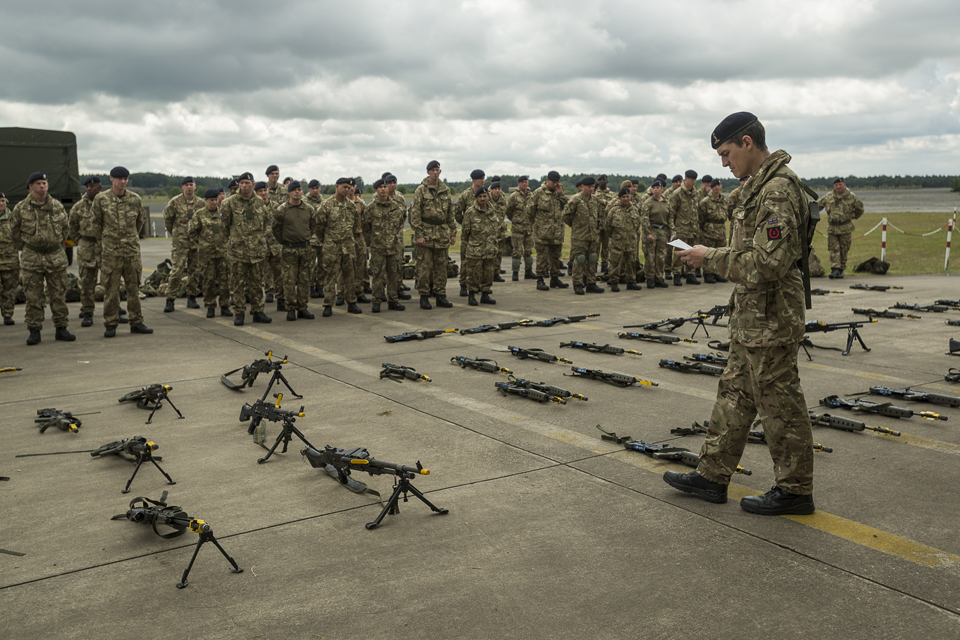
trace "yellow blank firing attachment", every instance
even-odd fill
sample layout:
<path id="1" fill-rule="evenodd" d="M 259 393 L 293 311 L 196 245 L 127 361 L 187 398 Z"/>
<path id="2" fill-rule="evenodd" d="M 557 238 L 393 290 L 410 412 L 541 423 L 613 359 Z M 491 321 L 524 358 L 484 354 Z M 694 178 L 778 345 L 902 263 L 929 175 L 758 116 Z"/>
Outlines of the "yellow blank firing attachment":
<path id="1" fill-rule="evenodd" d="M 146 448 L 151 451 L 154 451 L 158 449 L 158 445 L 151 441 L 146 442 Z"/>
<path id="2" fill-rule="evenodd" d="M 170 385 L 162 385 L 162 387 L 164 390 L 164 391 L 168 392 L 172 390 L 172 386 Z"/>
<path id="3" fill-rule="evenodd" d="M 430 382 L 431 380 L 429 376 L 423 375 L 421 373 L 420 379 L 427 382 Z"/>
<path id="4" fill-rule="evenodd" d="M 210 526 L 205 523 L 202 519 L 194 519 L 190 521 L 189 526 L 190 530 L 197 533 L 206 532 L 210 532 Z"/>
<path id="5" fill-rule="evenodd" d="M 422 475 L 430 475 L 430 471 L 427 469 L 420 469 L 419 472 Z"/>
<path id="6" fill-rule="evenodd" d="M 559 357 L 558 358 L 558 362 L 565 364 L 572 364 L 574 363 L 570 360 L 565 358 Z"/>
<path id="7" fill-rule="evenodd" d="M 72 423 L 68 425 L 68 430 L 72 433 L 78 433 L 78 428 L 76 424 Z"/>

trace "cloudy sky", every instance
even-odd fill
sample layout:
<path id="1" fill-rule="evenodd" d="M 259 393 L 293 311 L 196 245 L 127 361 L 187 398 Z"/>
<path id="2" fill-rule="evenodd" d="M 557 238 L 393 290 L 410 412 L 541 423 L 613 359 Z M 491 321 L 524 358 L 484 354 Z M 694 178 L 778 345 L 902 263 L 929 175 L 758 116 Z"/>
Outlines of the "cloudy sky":
<path id="1" fill-rule="evenodd" d="M 268 164 L 279 164 L 282 174 L 331 181 L 342 175 L 359 175 L 370 181 L 389 169 L 404 182 L 420 181 L 430 158 L 440 160 L 446 179 L 461 181 L 476 167 L 491 173 L 599 172 L 650 175 L 694 169 L 728 177 L 708 143 L 711 130 L 728 112 L 748 110 L 766 124 L 770 148 L 786 148 L 799 175 L 960 174 L 960 4 L 955 0 L 805 0 L 801 2 L 746 0 L 663 2 L 480 0 L 350 2 L 217 0 L 150 2 L 48 0 L 42 3 L 5 2 L 1 42 L 0 126 L 64 129 L 77 133 L 82 172 L 104 171 L 119 163 L 135 171 L 224 176 L 249 171 L 261 176 Z"/>

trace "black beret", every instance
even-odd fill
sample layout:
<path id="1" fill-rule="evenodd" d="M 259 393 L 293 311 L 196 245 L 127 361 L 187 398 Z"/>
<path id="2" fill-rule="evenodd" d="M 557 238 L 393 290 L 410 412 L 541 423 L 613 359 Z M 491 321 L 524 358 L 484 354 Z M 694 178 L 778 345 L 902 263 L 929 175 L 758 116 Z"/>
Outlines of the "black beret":
<path id="1" fill-rule="evenodd" d="M 319 187 L 320 185 L 319 181 L 315 179 L 313 179 L 308 182 L 308 188 Z"/>
<path id="2" fill-rule="evenodd" d="M 392 173 L 388 171 L 381 174 L 381 178 L 384 179 Z"/>
<path id="3" fill-rule="evenodd" d="M 596 182 L 596 179 L 592 177 L 586 177 L 581 180 L 581 184 L 584 186 L 595 186 Z"/>
<path id="4" fill-rule="evenodd" d="M 378 190 L 381 186 L 385 186 L 386 182 L 383 178 L 376 180 L 373 184 L 373 188 Z"/>
<path id="5" fill-rule="evenodd" d="M 354 185 L 354 180 L 351 178 L 346 177 L 342 177 L 337 179 L 336 184 L 337 185 L 345 184 L 350 185 Z"/>
<path id="6" fill-rule="evenodd" d="M 547 179 L 552 181 L 555 182 L 559 182 L 560 180 L 560 174 L 556 171 L 549 171 L 547 175 Z"/>
<path id="7" fill-rule="evenodd" d="M 665 185 L 667 178 L 667 177 L 665 174 L 661 173 L 656 176 L 656 179 L 662 180 L 664 183 Z"/>
<path id="8" fill-rule="evenodd" d="M 190 176 L 186 176 L 181 180 L 180 185 L 180 186 L 184 186 L 185 184 L 194 183 L 196 183 L 195 182 L 194 178 Z"/>
<path id="9" fill-rule="evenodd" d="M 721 180 L 718 178 L 714 178 L 711 182 L 710 186 L 712 187 L 721 185 Z"/>
<path id="10" fill-rule="evenodd" d="M 354 191 L 355 194 L 360 195 L 362 194 L 362 191 L 360 187 L 359 186 L 355 186 Z"/>
<path id="11" fill-rule="evenodd" d="M 6 199 L 6 197 L 4 193 L 0 192 L 0 199 Z"/>
<path id="12" fill-rule="evenodd" d="M 294 180 L 289 183 L 287 187 L 288 193 L 293 191 L 294 190 L 298 189 L 302 189 L 301 183 L 298 181 Z"/>
<path id="13" fill-rule="evenodd" d="M 426 170 L 429 171 L 435 168 L 440 168 L 440 164 L 439 162 L 435 160 L 431 160 L 427 165 Z"/>
<path id="14" fill-rule="evenodd" d="M 254 186 L 254 190 L 257 191 L 261 189 L 268 189 L 268 185 L 267 183 L 263 181 L 258 181 L 260 182 L 256 182 Z"/>
<path id="15" fill-rule="evenodd" d="M 393 175 L 388 173 L 387 175 L 383 177 L 384 182 L 387 184 L 393 183 L 397 183 L 398 181 L 397 177 Z"/>
<path id="16" fill-rule="evenodd" d="M 598 182 L 600 180 L 606 180 L 607 178 L 608 177 L 604 174 L 602 174 L 597 178 Z"/>
<path id="17" fill-rule="evenodd" d="M 659 178 L 657 178 L 657 179 L 653 181 L 652 187 L 660 186 L 661 188 L 665 187 L 665 181 Z"/>
<path id="18" fill-rule="evenodd" d="M 498 181 L 493 181 L 495 182 L 491 182 L 490 189 L 501 189 L 501 183 Z"/>
<path id="19" fill-rule="evenodd" d="M 485 172 L 479 169 L 475 169 L 477 170 L 472 171 L 470 175 L 471 179 L 475 180 L 477 179 L 481 179 L 485 178 Z"/>
<path id="20" fill-rule="evenodd" d="M 681 182 L 683 181 L 683 177 L 681 175 L 677 174 L 672 178 L 672 182 Z"/>
<path id="21" fill-rule="evenodd" d="M 750 177 L 751 176 L 743 176 L 739 178 L 740 182 L 743 183 L 747 181 Z"/>
<path id="22" fill-rule="evenodd" d="M 110 170 L 110 178 L 129 178 L 130 172 L 126 168 L 121 166 L 117 166 Z"/>
<path id="23" fill-rule="evenodd" d="M 285 177 L 282 182 L 287 183 L 285 182 L 292 181 L 292 177 L 287 176 L 289 177 Z"/>
<path id="24" fill-rule="evenodd" d="M 212 188 L 206 190 L 204 196 L 205 199 L 217 199 L 221 190 L 219 189 Z"/>
<path id="25" fill-rule="evenodd" d="M 26 185 L 29 187 L 33 182 L 40 180 L 45 180 L 47 179 L 46 175 L 41 172 L 34 172 L 28 177 Z"/>
<path id="26" fill-rule="evenodd" d="M 639 180 L 637 179 L 631 179 L 631 184 L 634 185 L 639 185 Z"/>
<path id="27" fill-rule="evenodd" d="M 475 196 L 479 196 L 483 194 L 488 194 L 488 191 L 486 187 L 479 187 L 474 193 Z"/>
<path id="28" fill-rule="evenodd" d="M 231 179 L 228 184 L 228 188 L 231 188 L 235 187 L 239 185 L 239 180 L 237 179 Z M 252 175 L 251 178 L 252 180 Z"/>
<path id="29" fill-rule="evenodd" d="M 712 183 L 713 179 L 712 175 L 706 174 L 702 177 L 702 182 L 705 183 Z"/>
<path id="30" fill-rule="evenodd" d="M 525 175 L 522 175 L 518 177 L 518 182 L 529 181 L 529 176 Z"/>
<path id="31" fill-rule="evenodd" d="M 585 180 L 581 178 L 575 182 L 575 186 L 579 188 L 580 187 L 583 185 L 584 181 Z"/>
<path id="32" fill-rule="evenodd" d="M 254 181 L 254 178 L 251 172 L 245 172 L 240 175 L 238 179 L 238 185 L 240 181 Z"/>
<path id="33" fill-rule="evenodd" d="M 89 176 L 83 180 L 82 185 L 85 186 L 92 183 L 101 184 L 101 179 L 97 176 Z"/>
<path id="34" fill-rule="evenodd" d="M 218 187 L 217 189 L 218 193 L 223 193 L 225 191 L 223 187 Z"/>
<path id="35" fill-rule="evenodd" d="M 842 183 L 846 184 L 845 183 L 844 179 L 841 177 L 837 177 L 833 182 L 833 184 Z"/>
<path id="36" fill-rule="evenodd" d="M 758 117 L 748 112 L 738 112 L 730 115 L 723 119 L 713 132 L 711 138 L 711 144 L 713 149 L 717 149 L 720 145 L 734 137 L 744 129 L 758 120 Z"/>
<path id="37" fill-rule="evenodd" d="M 686 173 L 684 174 L 685 178 L 694 179 L 698 178 L 698 173 L 694 170 L 690 169 L 684 172 Z"/>
<path id="38" fill-rule="evenodd" d="M 269 174 L 273 172 L 278 172 L 279 174 L 279 169 L 277 165 L 270 165 L 266 170 L 265 174 L 269 175 Z"/>
<path id="39" fill-rule="evenodd" d="M 497 175 L 495 175 L 491 177 L 491 182 L 500 182 L 501 180 L 501 176 Z"/>
<path id="40" fill-rule="evenodd" d="M 630 192 L 628 188 L 621 188 L 618 193 L 618 197 L 622 197 L 625 195 L 630 195 Z"/>

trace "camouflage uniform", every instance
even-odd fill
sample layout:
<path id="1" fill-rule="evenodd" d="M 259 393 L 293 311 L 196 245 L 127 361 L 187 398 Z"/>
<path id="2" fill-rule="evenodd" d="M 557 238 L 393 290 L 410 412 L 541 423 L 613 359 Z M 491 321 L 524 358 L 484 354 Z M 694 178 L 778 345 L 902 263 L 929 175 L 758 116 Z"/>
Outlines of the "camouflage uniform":
<path id="1" fill-rule="evenodd" d="M 326 279 L 324 283 L 324 306 L 333 306 L 337 293 L 337 282 L 341 280 L 343 289 L 340 293 L 350 305 L 356 303 L 356 292 L 354 280 L 354 241 L 358 220 L 356 206 L 352 201 L 346 198 L 340 201 L 334 196 L 323 201 L 316 218 L 316 235 L 322 241 L 323 247 L 324 268 Z"/>
<path id="2" fill-rule="evenodd" d="M 488 199 L 488 206 L 493 207 L 499 221 L 499 226 L 497 234 L 497 240 L 498 244 L 501 248 L 500 253 L 500 258 L 504 253 L 507 231 L 505 215 L 507 202 L 508 200 L 501 190 L 499 197 L 495 199 L 493 195 L 493 190 L 490 190 L 490 195 Z M 496 270 L 499 272 L 499 265 Z"/>
<path id="3" fill-rule="evenodd" d="M 48 195 L 45 204 L 39 206 L 31 193 L 15 207 L 10 217 L 10 236 L 13 244 L 21 250 L 21 272 L 26 300 L 25 320 L 29 331 L 41 331 L 44 306 L 44 285 L 45 281 L 55 328 L 68 327 L 68 310 L 65 300 L 67 257 L 62 243 L 68 239 L 68 226 L 67 213 L 59 201 Z"/>
<path id="4" fill-rule="evenodd" d="M 108 328 L 115 327 L 119 323 L 120 283 L 122 278 L 125 291 L 130 327 L 143 323 L 143 318 L 139 292 L 142 273 L 139 238 L 139 233 L 145 222 L 145 216 L 140 197 L 129 189 L 121 196 L 116 196 L 110 188 L 95 196 L 91 209 L 93 236 L 99 239 L 101 247 L 101 264 L 102 282 L 105 290 L 103 311 L 104 325 Z"/>
<path id="5" fill-rule="evenodd" d="M 497 238 L 500 220 L 497 210 L 489 205 L 489 199 L 487 207 L 481 209 L 475 200 L 464 215 L 461 236 L 461 244 L 464 261 L 462 271 L 466 273 L 466 286 L 471 293 L 490 293 L 500 258 L 499 245 Z"/>
<path id="6" fill-rule="evenodd" d="M 365 213 L 365 204 L 362 200 L 351 201 L 356 211 L 356 215 L 354 239 L 354 264 L 353 273 L 355 294 L 358 299 L 364 295 L 365 287 L 368 283 L 368 249 L 365 237 L 362 230 Z"/>
<path id="7" fill-rule="evenodd" d="M 3 318 L 12 318 L 15 305 L 15 292 L 20 276 L 20 265 L 19 252 L 11 237 L 10 226 L 10 219 L 12 212 L 6 208 L 0 217 L 0 312 Z"/>
<path id="8" fill-rule="evenodd" d="M 700 244 L 713 248 L 721 248 L 727 245 L 726 223 L 727 219 L 727 208 L 723 196 L 715 197 L 711 194 L 701 200 L 698 207 L 699 213 L 699 223 L 701 231 Z M 705 276 L 709 274 L 709 271 L 704 271 Z M 704 278 L 709 282 L 713 278 Z"/>
<path id="9" fill-rule="evenodd" d="M 526 204 L 526 218 L 532 222 L 537 253 L 536 274 L 539 280 L 550 276 L 560 277 L 560 262 L 565 232 L 562 217 L 568 199 L 559 190 L 551 191 L 544 184 L 533 191 Z"/>
<path id="10" fill-rule="evenodd" d="M 203 283 L 203 301 L 206 308 L 211 309 L 217 307 L 217 289 L 219 286 L 219 306 L 223 309 L 229 308 L 230 286 L 228 264 L 221 247 L 222 241 L 220 230 L 221 218 L 218 208 L 211 211 L 205 206 L 195 212 L 188 226 L 188 237 L 198 246 L 199 260 L 199 271 L 202 275 Z"/>
<path id="11" fill-rule="evenodd" d="M 709 481 L 727 485 L 743 452 L 754 417 L 759 414 L 773 460 L 777 486 L 790 493 L 804 495 L 812 494 L 813 458 L 811 426 L 797 368 L 797 345 L 804 335 L 804 287 L 797 264 L 801 250 L 800 231 L 806 224 L 806 198 L 801 190 L 798 177 L 786 166 L 791 157 L 780 149 L 769 156 L 742 192 L 744 201 L 735 212 L 732 247 L 706 250 L 703 267 L 736 283 L 730 302 L 730 357 L 720 381 L 717 398 L 710 421 L 709 432 L 701 450 L 698 473 Z"/>
<path id="12" fill-rule="evenodd" d="M 527 202 L 532 196 L 532 192 L 528 190 L 526 194 L 518 190 L 509 196 L 504 214 L 511 222 L 512 258 L 512 271 L 519 272 L 522 258 L 525 271 L 532 271 L 533 265 L 532 251 L 533 245 L 532 221 L 528 217 L 526 207 Z"/>
<path id="13" fill-rule="evenodd" d="M 70 238 L 76 244 L 80 286 L 81 315 L 92 315 L 95 309 L 94 292 L 97 282 L 100 268 L 101 256 L 100 242 L 93 236 L 92 211 L 93 200 L 85 194 L 70 210 L 69 219 Z"/>
<path id="14" fill-rule="evenodd" d="M 692 246 L 698 244 L 699 228 L 699 218 L 697 202 L 697 192 L 695 188 L 687 189 L 682 183 L 681 186 L 672 193 L 668 202 L 671 232 L 679 239 Z M 681 275 L 693 275 L 693 269 L 688 269 L 678 256 L 674 256 L 672 270 L 675 278 Z"/>
<path id="15" fill-rule="evenodd" d="M 191 200 L 187 200 L 182 193 L 170 199 L 163 212 L 165 229 L 172 234 L 172 261 L 174 266 L 167 283 L 167 300 L 176 299 L 185 272 L 187 277 L 186 295 L 191 296 L 199 295 L 199 260 L 197 243 L 191 239 L 188 233 L 189 224 L 198 209 L 205 207 L 203 198 L 196 196 Z"/>
<path id="16" fill-rule="evenodd" d="M 322 251 L 322 244 L 315 234 L 311 237 L 310 244 L 315 250 L 314 266 L 313 271 L 314 275 L 313 282 L 313 288 L 318 291 L 323 289 L 324 277 Z M 315 199 L 309 192 L 303 199 L 317 211 L 323 202 L 322 194 Z"/>
<path id="17" fill-rule="evenodd" d="M 435 188 L 428 185 L 429 178 L 425 178 L 416 190 L 410 213 L 410 220 L 414 239 L 424 238 L 425 242 L 417 261 L 417 288 L 421 297 L 432 295 L 445 298 L 446 281 L 447 277 L 446 268 L 451 238 L 456 236 L 457 230 L 452 197 L 446 184 L 440 180 Z"/>
<path id="18" fill-rule="evenodd" d="M 283 274 L 281 257 L 282 247 L 273 234 L 270 228 L 273 219 L 272 216 L 278 207 L 288 200 L 287 189 L 279 181 L 273 189 L 268 186 L 267 202 L 269 209 L 268 221 L 265 236 L 266 251 L 262 265 L 262 276 L 265 295 L 275 296 L 279 299 L 283 298 L 284 292 Z"/>
<path id="19" fill-rule="evenodd" d="M 727 216 L 728 220 L 732 220 L 734 212 L 741 202 L 741 192 L 744 185 L 741 184 L 728 195 L 726 203 L 727 205 Z M 728 230 L 728 245 L 731 239 L 732 226 Z"/>
<path id="20" fill-rule="evenodd" d="M 669 254 L 667 245 L 673 232 L 670 225 L 669 208 L 668 202 L 661 195 L 661 200 L 657 200 L 652 196 L 645 200 L 641 212 L 641 232 L 645 240 L 644 248 L 645 254 L 644 271 L 648 280 L 648 287 L 651 277 L 654 281 L 663 280 Z M 655 239 L 646 242 L 647 235 L 652 235 Z"/>
<path id="21" fill-rule="evenodd" d="M 842 196 L 838 196 L 834 191 L 829 192 L 818 200 L 818 205 L 821 210 L 826 209 L 826 215 L 828 223 L 828 246 L 831 268 L 843 271 L 846 267 L 848 253 L 851 245 L 852 233 L 855 229 L 853 220 L 860 218 L 864 212 L 863 204 L 851 191 L 846 190 Z"/>
<path id="22" fill-rule="evenodd" d="M 362 224 L 365 234 L 369 236 L 370 264 L 373 279 L 372 290 L 372 298 L 375 303 L 379 302 L 382 295 L 386 294 L 388 302 L 398 303 L 399 263 L 396 258 L 398 251 L 397 233 L 402 230 L 405 219 L 405 209 L 399 205 L 395 198 L 387 198 L 383 203 L 377 197 L 366 207 Z"/>
<path id="23" fill-rule="evenodd" d="M 611 204 L 617 203 L 617 196 L 608 188 L 600 189 L 598 186 L 592 196 L 597 202 L 599 215 L 601 216 L 600 243 L 600 264 L 603 271 L 607 271 L 611 250 L 611 245 L 607 227 L 605 214 Z"/>
<path id="24" fill-rule="evenodd" d="M 597 201 L 592 196 L 586 197 L 582 192 L 571 197 L 564 210 L 562 218 L 563 223 L 571 227 L 571 241 L 570 258 L 573 262 L 573 282 L 575 287 L 596 283 L 596 270 L 600 249 L 600 218 Z"/>
<path id="25" fill-rule="evenodd" d="M 455 219 L 457 223 L 462 225 L 465 213 L 474 204 L 476 200 L 473 186 L 471 185 L 462 191 L 457 199 L 455 211 Z M 462 289 L 466 289 L 466 274 L 462 264 L 459 276 L 459 285 Z M 461 245 L 461 263 L 463 260 L 463 250 Z"/>
<path id="26" fill-rule="evenodd" d="M 614 200 L 615 205 L 610 210 L 606 217 L 606 226 L 611 248 L 611 263 L 612 267 L 609 272 L 608 282 L 616 283 L 621 275 L 625 276 L 627 283 L 636 283 L 636 265 L 638 261 L 638 245 L 641 222 L 640 212 L 635 205 L 629 204 L 625 207 L 621 205 L 618 200 Z"/>
<path id="27" fill-rule="evenodd" d="M 397 247 L 396 251 L 397 273 L 397 282 L 398 288 L 403 286 L 402 281 L 403 280 L 402 273 L 403 261 L 405 253 L 404 238 L 404 224 L 409 220 L 409 214 L 407 208 L 406 199 L 402 194 L 395 192 L 390 198 L 397 202 L 403 214 L 400 225 L 396 235 L 396 239 Z M 374 267 L 371 263 L 371 271 Z M 372 258 L 372 249 L 371 251 L 371 260 Z"/>
<path id="28" fill-rule="evenodd" d="M 254 193 L 247 200 L 240 192 L 226 198 L 221 204 L 220 213 L 221 217 L 220 228 L 221 237 L 226 249 L 225 254 L 230 265 L 230 278 L 235 314 L 245 314 L 245 299 L 249 294 L 251 313 L 262 313 L 264 308 L 263 273 L 263 263 L 267 254 L 266 237 L 272 218 L 272 208 L 261 198 Z"/>
<path id="29" fill-rule="evenodd" d="M 310 285 L 313 277 L 313 265 L 316 253 L 309 241 L 316 235 L 316 210 L 304 200 L 295 206 L 289 199 L 285 203 L 281 204 L 273 214 L 272 223 L 272 234 L 282 247 L 281 261 L 282 265 L 284 288 L 283 295 L 288 311 L 307 311 Z"/>

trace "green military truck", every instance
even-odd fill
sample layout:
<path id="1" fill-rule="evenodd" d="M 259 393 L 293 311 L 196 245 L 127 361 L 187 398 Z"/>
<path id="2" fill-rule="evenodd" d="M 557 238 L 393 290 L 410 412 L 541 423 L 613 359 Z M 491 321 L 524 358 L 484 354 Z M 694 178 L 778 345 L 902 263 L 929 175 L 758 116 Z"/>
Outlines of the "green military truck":
<path id="1" fill-rule="evenodd" d="M 60 201 L 67 211 L 84 195 L 80 182 L 76 136 L 72 132 L 10 127 L 0 128 L 0 191 L 6 195 L 9 209 L 27 197 L 26 180 L 32 172 L 41 171 L 47 175 L 50 195 Z M 68 257 L 72 264 L 72 247 L 67 246 Z"/>

